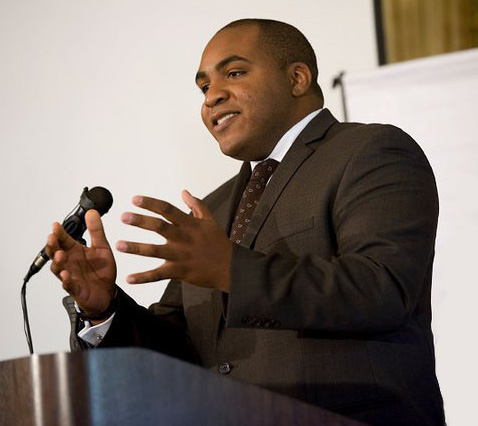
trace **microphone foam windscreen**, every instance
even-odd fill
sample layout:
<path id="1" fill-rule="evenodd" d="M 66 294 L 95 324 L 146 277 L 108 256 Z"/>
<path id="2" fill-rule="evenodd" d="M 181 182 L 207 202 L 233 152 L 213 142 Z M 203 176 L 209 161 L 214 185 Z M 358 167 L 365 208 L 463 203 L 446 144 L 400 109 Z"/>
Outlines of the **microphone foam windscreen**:
<path id="1" fill-rule="evenodd" d="M 105 188 L 101 187 L 94 187 L 88 191 L 87 195 L 89 199 L 93 202 L 94 207 L 93 208 L 98 211 L 101 216 L 109 211 L 111 207 L 113 202 L 113 198 L 111 192 Z"/>

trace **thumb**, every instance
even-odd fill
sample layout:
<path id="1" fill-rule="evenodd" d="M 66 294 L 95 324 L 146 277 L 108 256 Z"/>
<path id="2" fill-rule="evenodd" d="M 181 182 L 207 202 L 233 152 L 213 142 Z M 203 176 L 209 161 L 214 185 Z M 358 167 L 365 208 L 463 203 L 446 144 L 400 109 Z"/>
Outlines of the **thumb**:
<path id="1" fill-rule="evenodd" d="M 212 215 L 206 205 L 199 199 L 191 195 L 189 191 L 183 189 L 182 194 L 182 198 L 186 205 L 190 208 L 192 212 L 194 217 L 200 219 L 211 219 Z"/>
<path id="2" fill-rule="evenodd" d="M 109 244 L 106 238 L 101 218 L 99 213 L 95 210 L 88 210 L 85 215 L 85 222 L 91 238 L 91 246 L 95 248 L 109 248 Z"/>

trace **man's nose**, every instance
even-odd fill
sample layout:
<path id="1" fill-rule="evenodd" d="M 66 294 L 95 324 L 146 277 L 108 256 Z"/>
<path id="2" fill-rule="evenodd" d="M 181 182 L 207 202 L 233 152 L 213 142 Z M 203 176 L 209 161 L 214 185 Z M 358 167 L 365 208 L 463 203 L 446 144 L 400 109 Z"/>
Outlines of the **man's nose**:
<path id="1" fill-rule="evenodd" d="M 206 93 L 205 100 L 205 105 L 208 107 L 213 107 L 222 103 L 227 100 L 229 96 L 227 91 L 224 88 L 217 86 L 210 85 Z"/>

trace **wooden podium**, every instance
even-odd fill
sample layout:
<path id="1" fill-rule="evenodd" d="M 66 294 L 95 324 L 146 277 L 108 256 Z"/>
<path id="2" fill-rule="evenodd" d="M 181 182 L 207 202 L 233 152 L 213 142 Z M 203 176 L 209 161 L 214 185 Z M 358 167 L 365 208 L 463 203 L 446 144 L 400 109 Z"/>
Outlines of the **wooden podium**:
<path id="1" fill-rule="evenodd" d="M 196 366 L 144 349 L 125 348 L 121 349 L 103 349 L 84 352 L 40 355 L 0 362 L 0 426 L 71 426 L 120 426 L 124 425 L 147 426 L 151 425 L 220 426 L 238 425 L 242 426 L 317 425 L 358 426 L 359 423 L 307 404 L 251 385 L 241 383 L 213 373 Z"/>

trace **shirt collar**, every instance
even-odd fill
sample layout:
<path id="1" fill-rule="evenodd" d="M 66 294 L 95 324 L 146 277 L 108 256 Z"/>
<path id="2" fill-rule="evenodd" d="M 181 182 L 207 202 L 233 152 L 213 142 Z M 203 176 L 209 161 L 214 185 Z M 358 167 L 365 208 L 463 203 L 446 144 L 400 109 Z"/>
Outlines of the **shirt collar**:
<path id="1" fill-rule="evenodd" d="M 297 123 L 286 132 L 280 139 L 267 159 L 274 159 L 280 163 L 292 145 L 295 140 L 302 131 L 310 122 L 310 121 L 322 111 L 322 108 L 312 112 Z M 266 160 L 259 161 L 252 161 L 250 162 L 252 170 L 258 163 Z"/>

